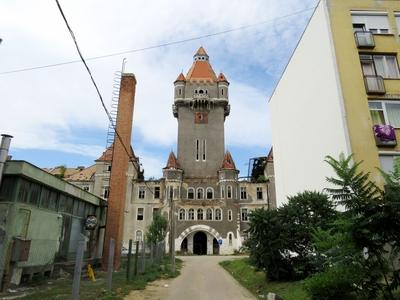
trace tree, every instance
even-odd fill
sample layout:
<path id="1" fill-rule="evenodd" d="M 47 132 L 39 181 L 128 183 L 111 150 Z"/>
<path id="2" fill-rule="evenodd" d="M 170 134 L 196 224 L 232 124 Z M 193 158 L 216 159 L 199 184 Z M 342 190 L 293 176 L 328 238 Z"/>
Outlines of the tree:
<path id="1" fill-rule="evenodd" d="M 155 244 L 164 240 L 165 239 L 168 223 L 167 219 L 160 214 L 161 213 L 155 213 L 153 217 L 153 221 L 149 227 L 147 235 L 147 240 L 151 243 Z"/>
<path id="2" fill-rule="evenodd" d="M 246 244 L 250 250 L 250 260 L 259 268 L 265 270 L 267 277 L 271 280 L 294 279 L 303 278 L 319 270 L 317 262 L 319 258 L 315 254 L 312 243 L 312 233 L 315 228 L 320 227 L 326 228 L 336 215 L 332 202 L 328 199 L 327 195 L 317 192 L 307 191 L 288 198 L 289 203 L 275 210 L 267 210 L 263 209 L 255 210 L 250 216 L 250 237 Z"/>
<path id="3" fill-rule="evenodd" d="M 330 177 L 326 180 L 336 187 L 326 189 L 337 203 L 343 205 L 346 210 L 334 224 L 333 228 L 326 231 L 320 230 L 315 233 L 315 247 L 327 257 L 328 264 L 325 265 L 325 271 L 313 277 L 309 282 L 317 282 L 322 278 L 329 276 L 332 290 L 339 282 L 343 282 L 343 276 L 337 275 L 336 279 L 332 274 L 340 273 L 332 270 L 350 268 L 354 274 L 360 275 L 348 277 L 348 293 L 354 293 L 365 299 L 375 299 L 380 292 L 387 299 L 394 299 L 392 291 L 398 287 L 400 282 L 399 272 L 393 263 L 396 256 L 398 261 L 400 234 L 400 198 L 399 193 L 400 187 L 397 175 L 400 174 L 400 166 L 396 167 L 393 174 L 385 174 L 387 185 L 384 192 L 369 180 L 369 173 L 357 170 L 361 162 L 353 163 L 351 155 L 347 157 L 341 155 L 338 161 L 328 155 L 326 161 L 334 170 L 336 177 Z M 318 288 L 316 284 L 314 289 L 310 289 L 311 294 Z M 333 300 L 340 295 L 331 295 Z"/>

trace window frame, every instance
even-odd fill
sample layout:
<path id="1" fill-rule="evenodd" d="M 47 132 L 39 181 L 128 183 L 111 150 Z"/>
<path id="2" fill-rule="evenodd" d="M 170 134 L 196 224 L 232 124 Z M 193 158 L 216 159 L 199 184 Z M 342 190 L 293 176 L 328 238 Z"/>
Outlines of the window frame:
<path id="1" fill-rule="evenodd" d="M 138 199 L 145 199 L 145 196 L 146 192 L 145 194 L 146 189 L 145 186 L 139 186 L 138 189 Z"/>
<path id="2" fill-rule="evenodd" d="M 369 31 L 375 35 L 379 35 L 392 34 L 390 26 L 390 23 L 388 13 L 383 11 L 362 11 L 352 10 L 350 13 L 352 20 L 352 25 L 364 25 L 365 30 L 363 31 Z M 371 19 L 368 23 L 368 17 L 375 17 L 386 17 L 386 23 L 388 24 L 385 24 L 387 28 L 373 28 L 376 26 L 372 25 Z M 364 17 L 363 23 L 359 22 L 362 20 L 356 20 L 355 23 L 353 17 L 358 17 Z"/>
<path id="3" fill-rule="evenodd" d="M 198 208 L 200 209 L 197 209 L 196 218 L 198 220 L 204 220 L 204 210 L 202 208 Z M 201 216 L 201 218 L 198 217 Z"/>
<path id="4" fill-rule="evenodd" d="M 190 200 L 194 200 L 195 198 L 196 193 L 194 188 L 193 187 L 189 187 L 187 190 L 187 199 Z M 192 197 L 189 197 L 190 192 L 192 195 Z"/>
<path id="5" fill-rule="evenodd" d="M 233 197 L 232 198 L 233 194 L 233 189 L 231 185 L 228 185 L 227 188 L 227 199 L 232 199 Z"/>
<path id="6" fill-rule="evenodd" d="M 181 222 L 182 221 L 186 220 L 186 210 L 184 208 L 180 208 L 178 214 L 178 218 Z"/>
<path id="7" fill-rule="evenodd" d="M 233 213 L 231 209 L 230 210 L 229 209 L 227 213 L 228 215 L 228 221 L 232 221 L 233 219 Z"/>
<path id="8" fill-rule="evenodd" d="M 188 218 L 186 219 L 191 220 L 195 220 L 195 212 L 193 208 L 190 208 L 188 211 Z"/>
<path id="9" fill-rule="evenodd" d="M 374 125 L 389 125 L 395 128 L 396 129 L 400 129 L 400 124 L 397 125 L 399 126 L 394 126 L 394 124 L 390 122 L 388 114 L 388 111 L 386 107 L 386 104 L 390 104 L 399 105 L 400 108 L 400 102 L 396 101 L 388 101 L 374 100 L 370 100 L 369 102 L 368 100 L 368 108 L 370 112 L 371 120 L 371 121 L 373 124 Z M 373 120 L 372 119 L 371 111 L 382 111 L 385 123 L 386 124 L 374 124 Z M 382 105 L 382 109 L 371 109 L 371 107 L 369 105 L 371 103 L 378 103 Z"/>
<path id="10" fill-rule="evenodd" d="M 221 208 L 216 208 L 214 212 L 216 222 L 217 221 L 222 221 L 223 219 L 223 212 Z M 217 217 L 218 215 L 218 219 Z"/>
<path id="11" fill-rule="evenodd" d="M 213 209 L 209 208 L 207 208 L 206 211 L 206 220 L 208 221 L 212 221 L 213 219 L 213 214 L 214 216 L 213 211 Z"/>
<path id="12" fill-rule="evenodd" d="M 138 207 L 136 211 L 136 220 L 139 221 L 144 221 L 144 207 Z M 141 214 L 139 214 L 139 212 L 141 209 Z"/>
<path id="13" fill-rule="evenodd" d="M 381 76 L 383 79 L 388 80 L 396 80 L 400 79 L 400 69 L 396 54 L 378 53 L 360 53 L 359 55 L 361 67 L 362 68 L 363 76 L 370 76 L 369 74 L 365 74 L 364 71 L 363 65 L 370 64 L 372 65 L 373 72 L 372 76 Z M 396 73 L 394 77 L 387 77 L 390 68 L 388 66 L 387 57 L 391 57 L 394 58 L 395 66 Z M 375 57 L 382 57 L 383 59 L 384 74 L 378 74 Z"/>
<path id="14" fill-rule="evenodd" d="M 198 187 L 196 190 L 196 199 L 199 200 L 204 200 L 204 188 L 202 187 Z M 199 191 L 201 191 L 201 197 L 199 197 Z"/>
<path id="15" fill-rule="evenodd" d="M 153 199 L 160 199 L 161 197 L 161 187 L 159 186 L 154 186 L 153 193 Z"/>
<path id="16" fill-rule="evenodd" d="M 241 200 L 245 200 L 249 199 L 247 197 L 247 186 L 240 186 L 240 198 Z"/>
<path id="17" fill-rule="evenodd" d="M 214 199 L 214 189 L 211 187 L 207 187 L 206 190 L 205 196 L 207 197 L 204 197 L 208 200 Z M 209 198 L 209 191 L 211 191 L 210 196 Z"/>
<path id="18" fill-rule="evenodd" d="M 263 195 L 264 197 L 263 192 L 263 187 L 261 186 L 257 187 L 256 188 L 256 199 L 259 200 L 263 200 Z M 261 198 L 260 196 L 261 194 Z"/>
<path id="19" fill-rule="evenodd" d="M 249 217 L 249 209 L 247 208 L 241 208 L 241 221 L 244 222 L 248 222 L 249 220 L 248 215 Z"/>

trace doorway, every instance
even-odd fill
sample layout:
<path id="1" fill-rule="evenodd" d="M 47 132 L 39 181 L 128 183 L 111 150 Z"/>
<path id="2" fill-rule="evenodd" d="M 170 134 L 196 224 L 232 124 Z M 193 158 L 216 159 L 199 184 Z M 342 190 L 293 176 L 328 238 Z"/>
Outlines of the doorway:
<path id="1" fill-rule="evenodd" d="M 181 244 L 181 252 L 182 254 L 186 254 L 188 251 L 188 243 L 187 238 L 184 238 L 184 239 Z"/>
<path id="2" fill-rule="evenodd" d="M 207 236 L 204 232 L 200 231 L 196 233 L 193 238 L 193 254 L 200 255 L 206 255 L 207 253 Z"/>

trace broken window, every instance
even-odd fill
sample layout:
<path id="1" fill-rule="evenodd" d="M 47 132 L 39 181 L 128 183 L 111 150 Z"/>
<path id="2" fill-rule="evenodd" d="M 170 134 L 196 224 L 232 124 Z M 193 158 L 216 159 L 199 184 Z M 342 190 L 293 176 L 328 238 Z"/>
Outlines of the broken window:
<path id="1" fill-rule="evenodd" d="M 210 187 L 209 186 L 206 190 L 206 195 L 207 199 L 213 199 L 213 189 Z"/>
<path id="2" fill-rule="evenodd" d="M 256 191 L 257 193 L 257 200 L 262 200 L 263 198 L 263 192 L 262 187 L 257 187 Z"/>
<path id="3" fill-rule="evenodd" d="M 240 199 L 247 199 L 247 188 L 245 187 L 240 187 Z"/>
<path id="4" fill-rule="evenodd" d="M 144 219 L 144 208 L 138 208 L 137 211 L 137 220 L 141 221 L 142 220 Z"/>
<path id="5" fill-rule="evenodd" d="M 197 199 L 203 199 L 204 197 L 204 189 L 202 188 L 197 188 Z"/>
<path id="6" fill-rule="evenodd" d="M 160 188 L 159 186 L 155 186 L 154 189 L 154 199 L 160 199 Z"/>
<path id="7" fill-rule="evenodd" d="M 139 186 L 139 191 L 138 198 L 140 199 L 144 199 L 145 197 L 145 187 L 143 186 Z"/>

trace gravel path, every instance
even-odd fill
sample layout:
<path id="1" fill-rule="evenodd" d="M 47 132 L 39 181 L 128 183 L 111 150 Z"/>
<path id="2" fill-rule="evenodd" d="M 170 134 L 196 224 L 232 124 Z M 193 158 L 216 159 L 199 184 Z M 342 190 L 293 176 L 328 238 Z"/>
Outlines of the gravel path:
<path id="1" fill-rule="evenodd" d="M 145 291 L 134 291 L 124 299 L 129 300 L 149 299 L 156 300 L 231 300 L 252 299 L 256 299 L 249 291 L 244 288 L 229 274 L 218 264 L 220 261 L 238 258 L 237 257 L 221 256 L 187 256 L 179 258 L 183 260 L 183 267 L 181 271 L 181 275 L 174 279 L 169 281 L 163 280 L 154 282 L 148 286 Z"/>

